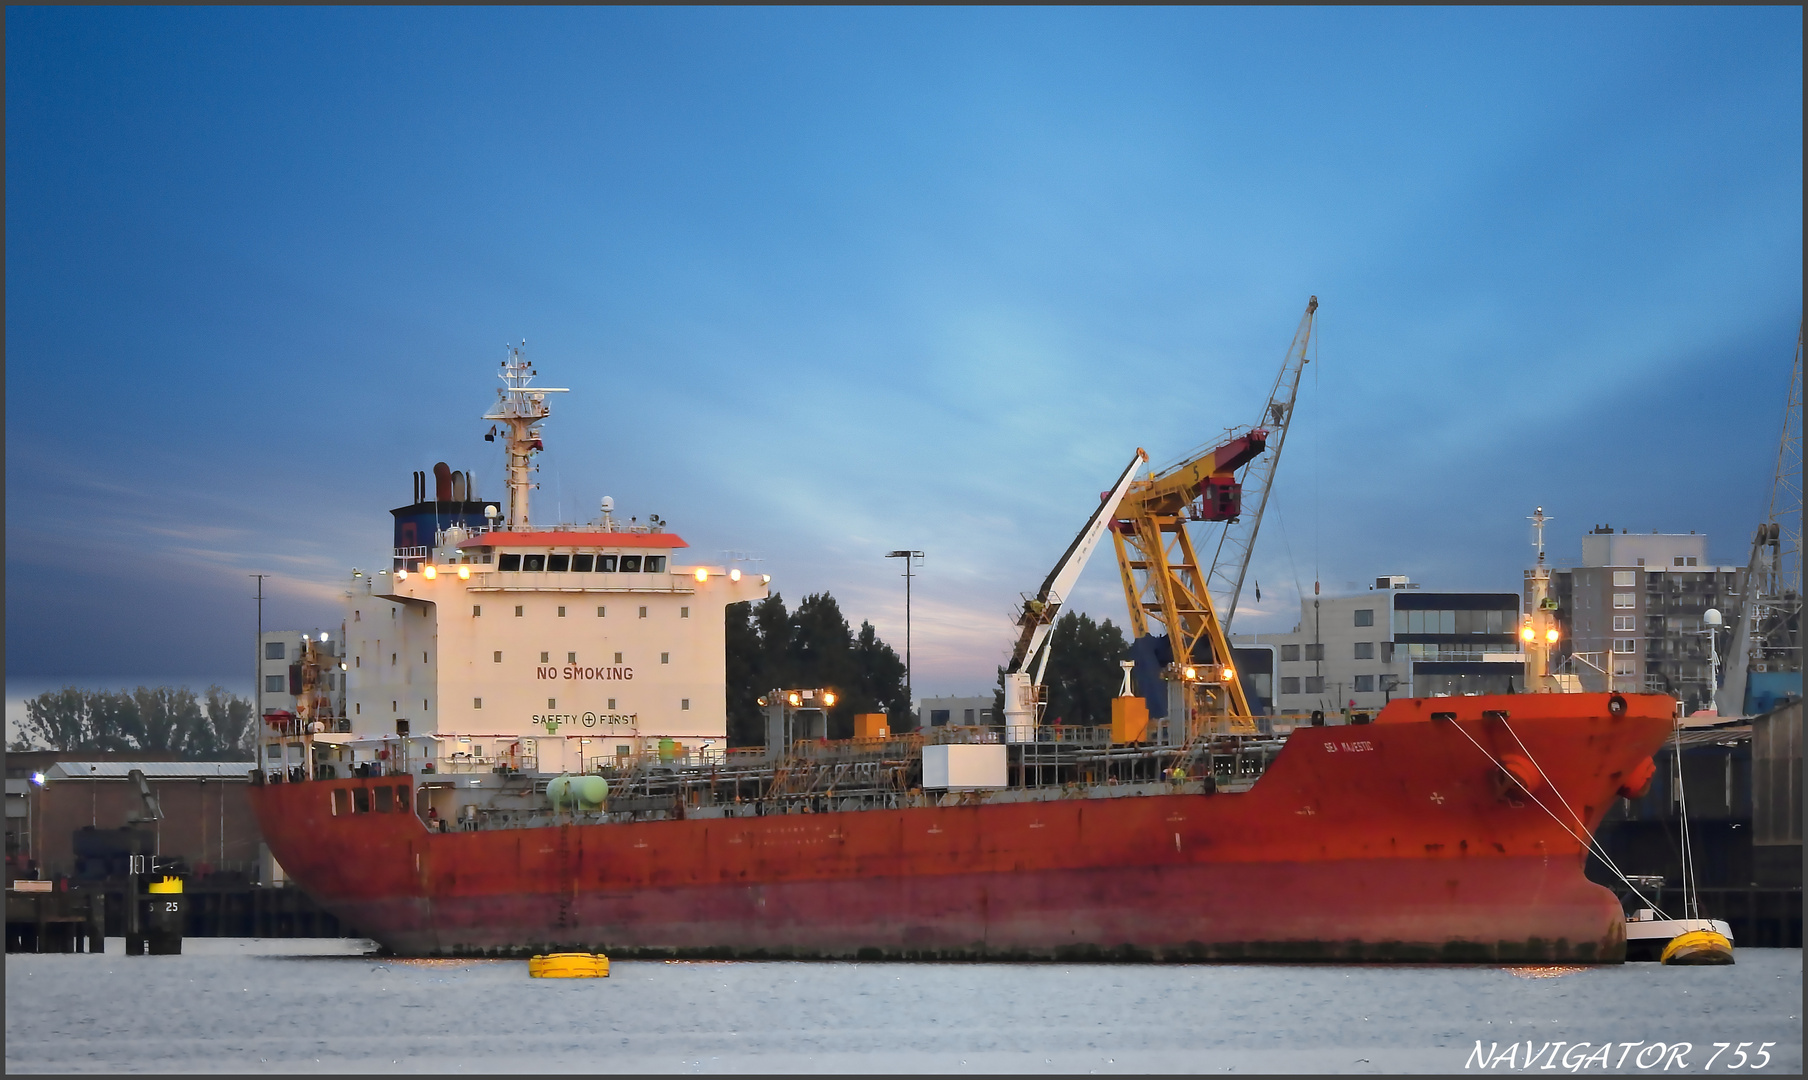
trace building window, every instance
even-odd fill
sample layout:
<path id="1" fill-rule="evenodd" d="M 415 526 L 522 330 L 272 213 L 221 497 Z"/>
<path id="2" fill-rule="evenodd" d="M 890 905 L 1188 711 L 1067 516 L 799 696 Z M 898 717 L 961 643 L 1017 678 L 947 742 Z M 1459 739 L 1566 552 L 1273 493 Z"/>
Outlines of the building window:
<path id="1" fill-rule="evenodd" d="M 1636 639 L 1632 638 L 1616 638 L 1613 642 L 1613 650 L 1616 653 L 1629 654 L 1636 652 Z"/>
<path id="2" fill-rule="evenodd" d="M 1326 680 L 1321 676 L 1308 676 L 1303 679 L 1304 687 L 1305 694 L 1323 694 Z"/>
<path id="3" fill-rule="evenodd" d="M 265 678 L 265 691 L 268 693 L 280 693 L 285 691 L 284 678 L 282 675 L 267 675 Z"/>
<path id="4" fill-rule="evenodd" d="M 1673 566 L 1681 567 L 1685 565 L 1685 559 L 1681 556 L 1677 556 L 1673 558 Z"/>
<path id="5" fill-rule="evenodd" d="M 571 570 L 575 572 L 587 573 L 593 571 L 594 561 L 594 555 L 588 554 L 572 555 Z"/>
<path id="6" fill-rule="evenodd" d="M 606 606 L 597 606 L 596 613 L 598 618 L 602 618 L 606 616 Z"/>
<path id="7" fill-rule="evenodd" d="M 1375 688 L 1375 677 L 1371 674 L 1354 676 L 1354 693 L 1366 693 L 1373 692 Z"/>
<path id="8" fill-rule="evenodd" d="M 283 642 L 279 641 L 273 641 L 265 643 L 265 659 L 270 660 L 283 660 L 285 657 L 285 646 Z"/>
<path id="9" fill-rule="evenodd" d="M 540 653 L 540 664 L 546 664 L 550 662 L 550 654 L 547 650 Z"/>
<path id="10" fill-rule="evenodd" d="M 1613 616 L 1613 631 L 1632 631 L 1636 629 L 1635 624 L 1635 616 Z"/>
<path id="11" fill-rule="evenodd" d="M 669 664 L 669 652 L 662 652 L 660 655 L 660 660 L 661 664 Z"/>
<path id="12" fill-rule="evenodd" d="M 1282 661 L 1298 661 L 1300 658 L 1300 646 L 1296 644 L 1290 645 L 1282 645 L 1280 651 Z"/>
<path id="13" fill-rule="evenodd" d="M 482 700 L 480 696 L 473 699 L 473 709 L 478 710 L 482 709 Z"/>
<path id="14" fill-rule="evenodd" d="M 633 555 L 624 555 L 619 557 L 619 570 L 624 573 L 637 573 L 641 571 L 641 556 Z"/>
<path id="15" fill-rule="evenodd" d="M 481 617 L 482 613 L 481 605 L 473 605 L 473 617 Z"/>
<path id="16" fill-rule="evenodd" d="M 618 556 L 614 555 L 597 555 L 595 570 L 598 572 L 615 572 L 617 568 Z"/>
<path id="17" fill-rule="evenodd" d="M 930 714 L 931 726 L 944 726 L 948 723 L 950 715 L 950 710 L 943 709 L 939 710 L 931 710 Z"/>
<path id="18" fill-rule="evenodd" d="M 1354 626 L 1359 627 L 1368 627 L 1374 625 L 1374 613 L 1373 609 L 1358 609 L 1354 611 Z"/>
<path id="19" fill-rule="evenodd" d="M 502 651 L 498 650 L 493 652 L 493 659 L 495 663 L 501 663 L 503 656 Z"/>
<path id="20" fill-rule="evenodd" d="M 1369 660 L 1374 659 L 1375 650 L 1373 642 L 1355 642 L 1353 648 L 1353 658 L 1359 660 Z"/>
<path id="21" fill-rule="evenodd" d="M 638 616 L 640 618 L 646 618 L 648 614 L 648 607 L 643 605 L 639 607 Z"/>
<path id="22" fill-rule="evenodd" d="M 1635 585 L 1636 581 L 1636 571 L 1626 570 L 1624 571 L 1615 571 L 1613 574 L 1613 585 L 1616 587 L 1627 587 Z"/>
<path id="23" fill-rule="evenodd" d="M 1381 660 L 1385 663 L 1390 663 L 1394 662 L 1394 642 L 1380 642 L 1381 654 Z"/>
<path id="24" fill-rule="evenodd" d="M 548 555 L 547 566 L 547 572 L 568 572 L 571 567 L 571 557 L 567 554 Z"/>
<path id="25" fill-rule="evenodd" d="M 515 617 L 523 617 L 524 613 L 524 605 L 516 605 L 514 611 Z"/>
<path id="26" fill-rule="evenodd" d="M 1687 557 L 1686 564 L 1688 566 L 1698 566 L 1698 561 L 1697 557 Z"/>
<path id="27" fill-rule="evenodd" d="M 644 572 L 651 573 L 656 573 L 665 572 L 666 556 L 645 556 L 643 562 L 643 566 Z"/>
<path id="28" fill-rule="evenodd" d="M 522 557 L 522 571 L 527 572 L 537 572 L 545 570 L 545 554 L 529 554 Z"/>
<path id="29" fill-rule="evenodd" d="M 1304 659 L 1308 661 L 1322 661 L 1324 658 L 1324 646 L 1321 642 L 1320 643 L 1308 644 L 1304 646 Z"/>
<path id="30" fill-rule="evenodd" d="M 1284 695 L 1294 695 L 1300 693 L 1300 679 L 1296 677 L 1283 677 L 1281 680 L 1281 693 Z"/>
<path id="31" fill-rule="evenodd" d="M 688 711 L 690 707 L 690 699 L 681 699 L 681 711 Z"/>
<path id="32" fill-rule="evenodd" d="M 557 617 L 563 618 L 566 617 L 566 607 L 562 605 L 557 607 Z"/>
<path id="33" fill-rule="evenodd" d="M 1627 609 L 1636 607 L 1636 593 L 1613 593 L 1613 607 L 1617 609 Z"/>
<path id="34" fill-rule="evenodd" d="M 688 606 L 683 606 L 680 610 L 680 617 L 684 619 L 689 619 L 690 610 Z"/>
<path id="35" fill-rule="evenodd" d="M 505 553 L 500 555 L 497 565 L 499 571 L 519 571 L 521 567 L 521 555 L 517 553 Z"/>

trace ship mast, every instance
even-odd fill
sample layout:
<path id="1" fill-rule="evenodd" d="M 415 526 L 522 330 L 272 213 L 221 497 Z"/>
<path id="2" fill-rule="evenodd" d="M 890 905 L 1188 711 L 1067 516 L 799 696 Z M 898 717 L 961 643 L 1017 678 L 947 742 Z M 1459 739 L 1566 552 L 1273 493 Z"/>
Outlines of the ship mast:
<path id="1" fill-rule="evenodd" d="M 1525 572 L 1528 608 L 1520 631 L 1526 657 L 1525 679 L 1527 691 L 1542 692 L 1549 690 L 1550 654 L 1560 636 L 1555 619 L 1556 600 L 1550 596 L 1550 568 L 1546 565 L 1543 534 L 1545 525 L 1551 520 L 1539 506 L 1530 518 L 1534 525 L 1537 560 L 1536 567 Z"/>
<path id="2" fill-rule="evenodd" d="M 568 388 L 529 387 L 536 373 L 523 354 L 524 340 L 521 346 L 510 346 L 508 357 L 502 362 L 500 376 L 506 385 L 498 390 L 498 403 L 483 419 L 501 422 L 505 427 L 503 431 L 509 504 L 506 526 L 511 532 L 529 529 L 529 491 L 534 485 L 530 479 L 530 455 L 544 449 L 539 425 L 551 412 L 545 401 L 545 394 L 570 392 Z"/>

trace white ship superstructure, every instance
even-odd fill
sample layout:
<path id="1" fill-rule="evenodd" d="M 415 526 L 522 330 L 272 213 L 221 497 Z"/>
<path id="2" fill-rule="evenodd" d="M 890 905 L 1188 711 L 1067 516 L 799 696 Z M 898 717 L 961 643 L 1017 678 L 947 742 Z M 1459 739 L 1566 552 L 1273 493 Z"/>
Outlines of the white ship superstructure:
<path id="1" fill-rule="evenodd" d="M 488 772 L 501 767 L 546 773 L 583 771 L 656 752 L 662 757 L 717 757 L 726 748 L 725 606 L 766 597 L 769 578 L 735 569 L 678 562 L 686 543 L 656 518 L 620 526 L 607 499 L 596 523 L 531 527 L 528 509 L 532 455 L 544 448 L 540 424 L 550 412 L 544 395 L 563 391 L 531 386 L 534 371 L 516 348 L 504 364 L 498 405 L 486 415 L 507 454 L 509 497 L 506 525 L 500 507 L 476 498 L 471 476 L 437 465 L 431 501 L 424 474 L 416 474 L 416 503 L 396 509 L 396 548 L 390 570 L 355 572 L 345 599 L 345 732 L 316 735 L 316 742 L 335 744 L 338 770 L 401 756 L 441 773 Z"/>

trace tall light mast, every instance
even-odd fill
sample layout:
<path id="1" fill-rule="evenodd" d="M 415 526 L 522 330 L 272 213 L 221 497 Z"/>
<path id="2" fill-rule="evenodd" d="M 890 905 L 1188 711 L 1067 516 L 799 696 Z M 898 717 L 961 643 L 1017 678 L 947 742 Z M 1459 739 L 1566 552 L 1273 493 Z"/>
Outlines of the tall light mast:
<path id="1" fill-rule="evenodd" d="M 1556 600 L 1550 595 L 1550 569 L 1546 563 L 1543 536 L 1544 527 L 1552 518 L 1547 517 L 1540 506 L 1529 519 L 1533 522 L 1537 555 L 1536 566 L 1526 571 L 1528 610 L 1524 618 L 1520 632 L 1526 655 L 1526 690 L 1542 692 L 1549 689 L 1550 655 L 1560 636 L 1555 621 Z"/>
<path id="2" fill-rule="evenodd" d="M 506 526 L 511 532 L 529 528 L 529 493 L 532 487 L 530 456 L 544 448 L 539 425 L 550 413 L 545 394 L 570 392 L 568 388 L 533 387 L 529 385 L 536 373 L 524 356 L 525 339 L 520 346 L 511 346 L 507 358 L 502 362 L 500 376 L 506 385 L 498 389 L 498 404 L 482 418 L 505 424 L 503 431 L 509 504 Z"/>

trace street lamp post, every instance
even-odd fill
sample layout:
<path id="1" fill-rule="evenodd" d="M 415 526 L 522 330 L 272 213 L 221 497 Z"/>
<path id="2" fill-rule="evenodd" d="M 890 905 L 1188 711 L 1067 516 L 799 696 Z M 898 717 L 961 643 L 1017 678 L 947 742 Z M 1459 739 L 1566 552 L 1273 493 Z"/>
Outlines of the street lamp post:
<path id="1" fill-rule="evenodd" d="M 911 639 L 911 582 L 913 575 L 913 569 L 924 556 L 923 551 L 903 549 L 887 553 L 886 558 L 904 558 L 905 571 L 903 575 L 906 581 L 906 683 L 907 706 L 914 707 L 914 700 L 912 686 Z"/>

